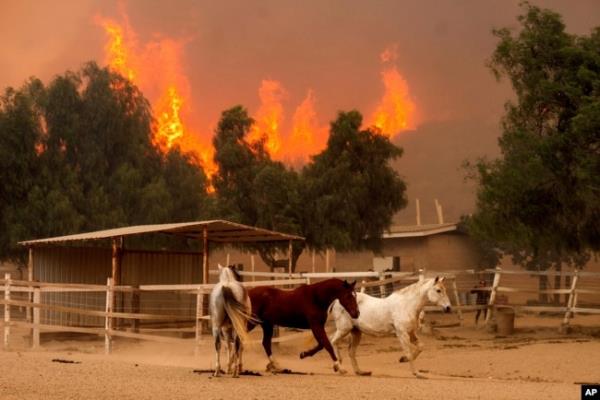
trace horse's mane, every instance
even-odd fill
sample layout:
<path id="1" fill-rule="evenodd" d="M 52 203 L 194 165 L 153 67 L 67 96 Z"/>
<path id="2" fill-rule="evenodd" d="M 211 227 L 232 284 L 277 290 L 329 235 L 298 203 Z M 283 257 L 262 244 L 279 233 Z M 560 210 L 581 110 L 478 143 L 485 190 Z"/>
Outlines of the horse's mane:
<path id="1" fill-rule="evenodd" d="M 422 286 L 432 280 L 433 279 L 421 279 L 405 287 L 399 289 L 394 292 L 400 294 L 405 294 L 409 292 L 415 291 Z"/>

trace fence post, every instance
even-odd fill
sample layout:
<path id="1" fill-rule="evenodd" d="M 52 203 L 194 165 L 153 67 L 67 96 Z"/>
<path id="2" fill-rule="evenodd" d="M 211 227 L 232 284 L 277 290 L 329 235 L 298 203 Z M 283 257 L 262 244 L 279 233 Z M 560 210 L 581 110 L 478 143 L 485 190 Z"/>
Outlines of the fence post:
<path id="1" fill-rule="evenodd" d="M 460 326 L 463 326 L 463 317 L 461 307 L 461 303 L 457 286 L 456 281 L 456 276 L 454 276 L 453 279 L 452 285 L 456 303 L 457 307 L 457 313 L 459 318 L 459 322 Z"/>
<path id="2" fill-rule="evenodd" d="M 4 311 L 4 349 L 8 348 L 9 343 L 10 329 L 10 281 L 11 277 L 10 273 L 5 273 L 4 277 L 5 281 L 4 290 L 4 298 L 5 302 Z"/>
<path id="3" fill-rule="evenodd" d="M 572 311 L 575 306 L 575 302 L 576 292 L 575 292 L 578 279 L 578 270 L 575 270 L 575 274 L 571 282 L 571 287 L 569 293 L 565 315 L 563 321 L 561 325 L 560 332 L 564 333 L 568 332 L 569 326 L 569 321 L 573 316 L 573 311 Z"/>
<path id="4" fill-rule="evenodd" d="M 491 315 L 493 311 L 493 307 L 495 303 L 496 297 L 497 289 L 499 285 L 501 274 L 501 267 L 496 267 L 494 276 L 490 295 L 488 304 L 488 308 L 485 321 L 485 325 L 488 325 Z"/>
<path id="5" fill-rule="evenodd" d="M 380 297 L 382 298 L 386 297 L 386 288 L 384 284 L 383 284 L 379 286 Z M 381 282 L 382 281 L 385 279 L 385 276 L 384 272 L 379 272 L 378 278 Z"/>
<path id="6" fill-rule="evenodd" d="M 196 356 L 199 354 L 200 342 L 202 334 L 202 325 L 203 303 L 204 299 L 203 290 L 199 288 L 197 292 L 195 320 L 196 324 L 195 325 L 195 342 L 194 353 Z"/>
<path id="7" fill-rule="evenodd" d="M 113 280 L 109 277 L 107 280 L 106 301 L 105 310 L 106 314 L 105 319 L 105 354 L 110 354 L 112 345 L 111 334 L 112 326 L 112 322 L 113 298 Z"/>
<path id="8" fill-rule="evenodd" d="M 32 315 L 33 319 L 32 338 L 32 348 L 35 349 L 40 347 L 40 309 L 37 305 L 41 304 L 41 293 L 39 287 L 35 287 L 33 290 L 33 305 Z"/>

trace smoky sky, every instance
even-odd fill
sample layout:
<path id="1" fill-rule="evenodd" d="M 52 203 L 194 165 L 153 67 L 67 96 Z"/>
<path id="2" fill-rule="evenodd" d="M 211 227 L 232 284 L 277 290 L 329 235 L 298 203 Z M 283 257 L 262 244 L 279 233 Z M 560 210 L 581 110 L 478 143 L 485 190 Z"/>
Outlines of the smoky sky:
<path id="1" fill-rule="evenodd" d="M 221 111 L 235 104 L 244 104 L 253 113 L 259 105 L 257 91 L 262 79 L 280 80 L 287 92 L 284 102 L 287 124 L 295 108 L 311 88 L 315 92 L 317 116 L 322 123 L 332 120 L 339 110 L 358 109 L 368 116 L 383 93 L 379 55 L 389 45 L 397 46 L 397 67 L 406 80 L 416 104 L 421 125 L 461 123 L 464 128 L 446 129 L 457 135 L 446 139 L 454 142 L 467 140 L 471 145 L 454 159 L 475 156 L 478 151 L 477 141 L 482 140 L 481 152 L 491 152 L 499 131 L 495 128 L 472 132 L 478 126 L 496 126 L 511 91 L 507 82 L 497 82 L 485 65 L 498 41 L 490 32 L 495 27 L 517 27 L 516 17 L 520 11 L 517 0 L 439 0 L 411 1 L 389 0 L 357 1 L 232 1 L 152 0 L 110 1 L 88 0 L 66 1 L 20 1 L 0 0 L 0 89 L 10 86 L 19 86 L 31 75 L 46 81 L 67 70 L 77 70 L 88 60 L 104 61 L 105 32 L 93 22 L 95 14 L 120 20 L 123 10 L 141 42 L 164 36 L 185 40 L 183 68 L 190 82 L 194 118 L 209 129 L 216 121 Z M 563 16 L 569 32 L 587 35 L 592 27 L 600 25 L 600 2 L 595 0 L 564 1 L 546 0 L 531 3 L 555 10 Z M 425 142 L 415 152 L 426 153 L 429 145 Z M 410 154 L 406 150 L 407 168 L 410 163 Z M 437 141 L 435 132 L 428 135 Z"/>

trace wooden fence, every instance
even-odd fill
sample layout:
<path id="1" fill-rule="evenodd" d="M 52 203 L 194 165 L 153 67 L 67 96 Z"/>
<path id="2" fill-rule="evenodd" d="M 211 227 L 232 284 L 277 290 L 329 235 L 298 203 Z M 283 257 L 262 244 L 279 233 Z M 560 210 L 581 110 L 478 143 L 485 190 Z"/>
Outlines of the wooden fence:
<path id="1" fill-rule="evenodd" d="M 0 279 L 0 290 L 5 293 L 0 302 L 3 306 L 3 343 L 5 348 L 9 346 L 11 327 L 20 327 L 30 329 L 33 348 L 40 347 L 40 331 L 76 332 L 104 336 L 105 352 L 110 353 L 114 337 L 121 337 L 171 343 L 190 343 L 190 340 L 171 336 L 175 334 L 193 334 L 196 350 L 201 342 L 203 321 L 209 320 L 204 302 L 215 284 L 142 285 L 138 286 L 115 286 L 109 277 L 106 285 L 98 285 L 36 282 L 11 279 L 10 274 L 5 274 L 4 279 Z M 516 311 L 561 313 L 561 330 L 568 326 L 575 314 L 600 314 L 600 273 L 584 272 L 563 272 L 562 276 L 571 276 L 569 288 L 543 290 L 527 287 L 520 287 L 519 282 L 543 274 L 554 277 L 555 272 L 506 271 L 498 268 L 493 270 L 430 271 L 408 272 L 373 272 L 295 273 L 239 272 L 245 278 L 243 284 L 248 287 L 263 286 L 283 286 L 289 288 L 302 284 L 333 277 L 358 280 L 357 289 L 379 297 L 389 295 L 392 291 L 412 283 L 424 276 L 444 276 L 447 281 L 446 286 L 460 324 L 463 322 L 463 312 L 488 309 L 486 324 L 492 320 L 494 307 L 501 301 L 514 307 Z M 195 317 L 182 321 L 182 316 L 165 313 L 143 313 L 136 310 L 125 312 L 113 309 L 115 295 L 129 293 L 134 300 L 142 292 L 183 292 L 196 297 Z M 49 304 L 43 301 L 42 293 L 68 293 L 87 292 L 105 294 L 102 309 L 93 309 L 80 305 Z M 104 320 L 104 326 L 87 327 L 81 326 L 67 326 L 56 323 L 42 323 L 40 316 L 42 309 L 97 317 Z M 501 296 L 515 293 L 547 294 L 565 296 L 564 304 L 540 304 L 536 305 L 511 303 Z M 488 304 L 475 304 L 470 295 L 474 285 L 482 276 L 491 284 L 477 289 L 490 292 Z M 154 321 L 173 322 L 169 327 L 142 328 L 139 321 L 150 322 Z M 581 295 L 592 296 L 594 301 L 582 306 L 578 300 Z M 295 338 L 300 334 L 292 334 L 275 340 L 283 341 Z M 439 310 L 433 306 L 427 306 L 426 311 Z M 176 323 L 187 323 L 183 328 Z M 14 313 L 19 310 L 27 312 Z"/>

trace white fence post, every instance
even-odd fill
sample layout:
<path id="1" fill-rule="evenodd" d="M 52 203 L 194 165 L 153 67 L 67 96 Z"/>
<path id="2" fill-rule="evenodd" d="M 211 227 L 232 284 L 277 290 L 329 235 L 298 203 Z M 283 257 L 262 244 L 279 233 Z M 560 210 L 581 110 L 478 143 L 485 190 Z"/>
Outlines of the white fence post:
<path id="1" fill-rule="evenodd" d="M 195 342 L 194 353 L 196 356 L 199 354 L 200 342 L 202 334 L 202 321 L 203 305 L 204 297 L 202 289 L 198 289 L 197 294 L 196 304 L 195 323 Z"/>
<path id="2" fill-rule="evenodd" d="M 106 301 L 105 310 L 106 314 L 105 319 L 105 354 L 110 354 L 112 345 L 111 340 L 112 320 L 113 320 L 112 316 L 113 306 L 112 308 L 113 300 L 113 280 L 109 277 L 107 280 Z"/>
<path id="3" fill-rule="evenodd" d="M 569 293 L 565 315 L 562 323 L 560 331 L 563 332 L 567 332 L 569 327 L 569 321 L 573 316 L 573 308 L 575 307 L 576 287 L 578 280 L 579 276 L 578 274 L 578 270 L 576 270 L 571 283 L 571 287 Z"/>
<path id="4" fill-rule="evenodd" d="M 383 284 L 379 286 L 380 297 L 382 298 L 386 297 L 386 291 L 385 284 Z M 378 277 L 379 281 L 383 281 L 385 279 L 385 275 L 384 272 L 380 272 Z"/>
<path id="5" fill-rule="evenodd" d="M 459 323 L 461 327 L 463 324 L 463 317 L 461 307 L 461 303 L 457 286 L 456 281 L 456 275 L 455 277 L 454 275 L 452 284 L 457 308 L 457 312 L 459 319 Z"/>
<path id="6" fill-rule="evenodd" d="M 33 300 L 32 315 L 33 319 L 32 338 L 32 348 L 36 349 L 40 347 L 40 309 L 37 305 L 41 304 L 41 293 L 39 287 L 35 287 L 33 290 Z"/>
<path id="7" fill-rule="evenodd" d="M 488 308 L 485 323 L 486 326 L 488 324 L 492 313 L 493 313 L 493 307 L 495 303 L 496 297 L 497 289 L 499 285 L 501 274 L 501 267 L 496 267 L 492 286 L 488 304 Z"/>
<path id="8" fill-rule="evenodd" d="M 10 329 L 10 281 L 11 277 L 10 273 L 5 273 L 4 277 L 5 281 L 4 290 L 4 298 L 5 302 L 4 311 L 4 349 L 8 348 L 9 343 Z"/>

